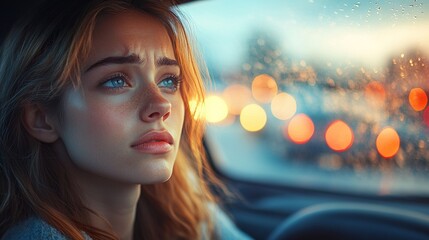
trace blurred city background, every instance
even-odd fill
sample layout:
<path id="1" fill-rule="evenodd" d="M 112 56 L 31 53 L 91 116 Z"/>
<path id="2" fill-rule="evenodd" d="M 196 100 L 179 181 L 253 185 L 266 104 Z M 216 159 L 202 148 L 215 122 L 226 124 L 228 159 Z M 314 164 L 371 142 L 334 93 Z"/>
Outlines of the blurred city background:
<path id="1" fill-rule="evenodd" d="M 227 175 L 236 178 L 299 186 L 347 191 L 361 191 L 379 194 L 428 194 L 429 190 L 425 186 L 429 169 L 429 109 L 428 105 L 429 79 L 429 1 L 325 1 L 319 0 L 297 1 L 239 1 L 214 0 L 184 4 L 181 8 L 191 23 L 193 34 L 209 68 L 212 82 L 208 85 L 209 91 L 204 107 L 196 110 L 197 115 L 204 116 L 209 123 L 206 140 L 215 158 L 217 167 Z"/>

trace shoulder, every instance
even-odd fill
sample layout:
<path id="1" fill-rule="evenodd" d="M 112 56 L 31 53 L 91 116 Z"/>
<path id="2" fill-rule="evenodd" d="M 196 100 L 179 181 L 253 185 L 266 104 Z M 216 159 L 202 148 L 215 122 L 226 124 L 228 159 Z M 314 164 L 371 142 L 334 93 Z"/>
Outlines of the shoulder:
<path id="1" fill-rule="evenodd" d="M 250 240 L 251 238 L 239 229 L 234 223 L 220 207 L 216 204 L 209 204 L 209 208 L 211 213 L 212 213 L 212 217 L 216 231 L 220 239 L 231 239 Z"/>
<path id="2" fill-rule="evenodd" d="M 1 239 L 4 240 L 28 240 L 26 239 L 35 240 L 43 239 L 50 240 L 66 240 L 67 238 L 59 231 L 41 219 L 37 217 L 31 217 L 17 224 L 7 231 Z"/>

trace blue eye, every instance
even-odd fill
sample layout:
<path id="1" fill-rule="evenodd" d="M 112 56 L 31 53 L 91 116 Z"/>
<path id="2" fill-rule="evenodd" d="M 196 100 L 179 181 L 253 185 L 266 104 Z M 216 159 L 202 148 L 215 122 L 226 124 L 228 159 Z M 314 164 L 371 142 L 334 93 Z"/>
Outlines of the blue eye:
<path id="1" fill-rule="evenodd" d="M 159 82 L 158 85 L 160 88 L 164 88 L 172 92 L 176 92 L 180 86 L 181 81 L 180 78 L 180 77 L 173 75 L 171 76 L 169 76 Z"/>
<path id="2" fill-rule="evenodd" d="M 120 75 L 119 76 L 115 76 L 102 83 L 101 87 L 102 86 L 106 88 L 113 89 L 118 89 L 123 88 L 129 86 L 126 82 L 126 78 L 124 76 Z"/>

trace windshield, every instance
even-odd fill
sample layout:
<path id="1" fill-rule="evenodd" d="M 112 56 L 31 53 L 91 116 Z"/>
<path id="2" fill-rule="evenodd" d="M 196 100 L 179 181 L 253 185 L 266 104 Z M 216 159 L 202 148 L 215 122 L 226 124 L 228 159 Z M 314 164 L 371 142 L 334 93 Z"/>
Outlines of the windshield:
<path id="1" fill-rule="evenodd" d="M 429 190 L 426 186 L 429 161 L 428 141 L 429 125 L 429 110 L 427 106 L 429 89 L 429 1 L 414 0 L 404 1 L 327 1 L 317 0 L 295 1 L 274 0 L 266 1 L 244 1 L 212 0 L 182 4 L 181 9 L 190 20 L 198 44 L 210 71 L 212 82 L 203 112 L 209 124 L 206 139 L 215 160 L 215 164 L 224 174 L 241 179 L 311 188 L 383 194 L 428 194 Z"/>

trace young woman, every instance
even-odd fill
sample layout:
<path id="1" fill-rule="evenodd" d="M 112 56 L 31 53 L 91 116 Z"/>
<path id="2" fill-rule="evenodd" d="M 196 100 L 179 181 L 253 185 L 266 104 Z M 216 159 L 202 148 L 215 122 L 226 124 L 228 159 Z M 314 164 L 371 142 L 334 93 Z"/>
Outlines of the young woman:
<path id="1" fill-rule="evenodd" d="M 201 103 L 204 98 L 202 76 L 184 28 L 175 11 L 157 1 L 50 1 L 42 5 L 14 27 L 2 45 L 0 59 L 0 128 L 1 132 L 0 149 L 0 236 L 7 239 L 247 239 L 218 208 L 206 182 L 214 179 L 206 166 L 201 141 L 203 130 L 202 123 L 189 106 L 190 99 Z"/>

